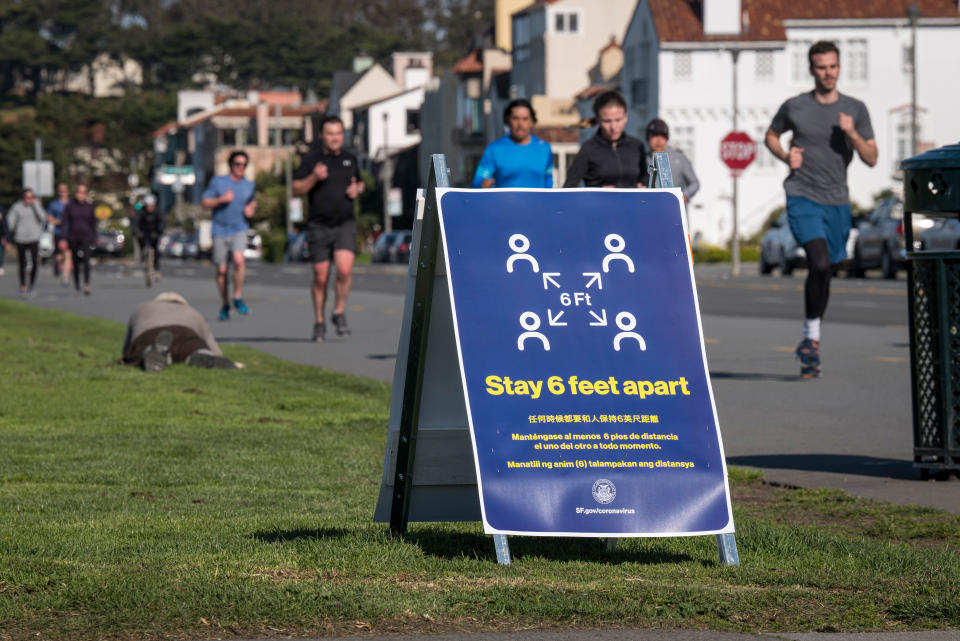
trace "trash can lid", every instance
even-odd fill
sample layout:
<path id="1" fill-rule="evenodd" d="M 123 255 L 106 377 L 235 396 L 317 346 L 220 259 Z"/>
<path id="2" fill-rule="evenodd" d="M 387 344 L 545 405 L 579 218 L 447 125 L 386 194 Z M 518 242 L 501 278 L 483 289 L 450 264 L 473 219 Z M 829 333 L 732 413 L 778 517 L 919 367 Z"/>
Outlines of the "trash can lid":
<path id="1" fill-rule="evenodd" d="M 960 143 L 948 145 L 935 149 L 927 151 L 919 155 L 904 159 L 901 163 L 901 169 L 908 171 L 931 168 L 953 168 L 960 169 Z"/>

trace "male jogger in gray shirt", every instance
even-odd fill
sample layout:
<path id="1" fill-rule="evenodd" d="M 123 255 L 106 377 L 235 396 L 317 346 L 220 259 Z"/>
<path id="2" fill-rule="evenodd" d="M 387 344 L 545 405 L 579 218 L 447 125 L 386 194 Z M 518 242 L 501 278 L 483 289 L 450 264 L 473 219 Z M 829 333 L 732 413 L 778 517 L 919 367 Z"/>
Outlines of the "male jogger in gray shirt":
<path id="1" fill-rule="evenodd" d="M 845 257 L 845 248 L 851 225 L 851 218 L 846 171 L 855 151 L 868 166 L 876 166 L 878 152 L 867 109 L 861 101 L 839 93 L 836 82 L 840 71 L 838 47 L 832 42 L 820 41 L 811 46 L 808 55 L 811 73 L 815 82 L 814 90 L 788 99 L 779 109 L 766 133 L 765 142 L 772 153 L 789 166 L 791 171 L 784 183 L 789 224 L 796 240 L 807 252 L 808 274 L 805 284 L 805 316 L 802 341 L 795 351 L 801 362 L 801 375 L 809 379 L 820 375 L 820 324 L 827 305 L 832 267 Z M 780 145 L 780 135 L 787 131 L 793 132 L 789 153 Z"/>

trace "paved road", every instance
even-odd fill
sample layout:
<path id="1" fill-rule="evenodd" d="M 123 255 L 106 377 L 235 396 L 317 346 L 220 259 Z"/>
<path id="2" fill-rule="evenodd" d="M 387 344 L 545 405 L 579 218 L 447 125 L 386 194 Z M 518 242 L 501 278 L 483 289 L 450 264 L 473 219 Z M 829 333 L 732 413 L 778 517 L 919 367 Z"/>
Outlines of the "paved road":
<path id="1" fill-rule="evenodd" d="M 912 466 L 911 401 L 909 391 L 909 348 L 904 281 L 837 279 L 823 339 L 823 378 L 809 382 L 798 378 L 799 365 L 791 353 L 799 339 L 802 275 L 791 279 L 755 276 L 755 267 L 745 265 L 745 276 L 730 278 L 726 267 L 703 265 L 696 268 L 706 346 L 726 454 L 731 463 L 762 468 L 770 481 L 806 487 L 837 487 L 859 496 L 908 504 L 927 505 L 960 513 L 960 481 L 921 481 Z M 219 341 L 252 346 L 286 359 L 392 382 L 407 275 L 402 267 L 360 266 L 347 312 L 354 335 L 317 344 L 308 341 L 312 325 L 308 265 L 252 265 L 246 295 L 252 314 L 220 324 L 214 319 L 219 306 L 209 264 L 166 265 L 159 290 L 178 290 L 206 315 Z M 75 297 L 44 271 L 32 304 L 125 322 L 134 306 L 155 294 L 143 286 L 142 273 L 130 265 L 114 264 L 95 267 L 92 297 Z M 0 279 L 0 296 L 16 297 L 16 278 L 9 272 Z"/>

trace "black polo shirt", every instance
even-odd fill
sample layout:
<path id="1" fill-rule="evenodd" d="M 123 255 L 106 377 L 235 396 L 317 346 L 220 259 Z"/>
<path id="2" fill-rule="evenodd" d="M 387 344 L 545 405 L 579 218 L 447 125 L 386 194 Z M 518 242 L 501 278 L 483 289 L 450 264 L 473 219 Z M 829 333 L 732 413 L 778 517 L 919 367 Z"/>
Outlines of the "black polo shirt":
<path id="1" fill-rule="evenodd" d="M 321 162 L 328 167 L 328 178 L 317 182 L 307 195 L 308 205 L 308 226 L 317 226 L 334 227 L 354 219 L 354 209 L 353 200 L 347 197 L 346 192 L 353 177 L 360 181 L 360 176 L 356 157 L 348 151 L 342 150 L 336 155 L 325 152 L 319 140 L 312 144 L 293 176 L 296 181 L 310 176 L 317 162 Z"/>

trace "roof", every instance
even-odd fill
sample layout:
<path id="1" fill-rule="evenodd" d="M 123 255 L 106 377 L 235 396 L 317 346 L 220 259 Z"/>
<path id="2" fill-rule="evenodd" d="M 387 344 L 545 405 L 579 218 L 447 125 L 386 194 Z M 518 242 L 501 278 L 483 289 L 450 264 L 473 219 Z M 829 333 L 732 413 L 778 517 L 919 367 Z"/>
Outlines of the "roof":
<path id="1" fill-rule="evenodd" d="M 513 14 L 515 16 L 520 15 L 524 15 L 532 12 L 540 8 L 559 1 L 560 0 L 539 0 L 526 7 L 518 11 Z"/>
<path id="2" fill-rule="evenodd" d="M 657 30 L 660 42 L 762 41 L 786 41 L 785 22 L 792 20 L 841 20 L 906 19 L 907 9 L 913 0 L 809 0 L 741 0 L 741 10 L 744 16 L 743 30 L 737 35 L 704 35 L 702 23 L 702 0 L 649 0 L 649 4 Z M 956 0 L 915 0 L 922 13 L 922 18 L 960 18 L 960 9 Z"/>
<path id="3" fill-rule="evenodd" d="M 610 84 L 595 84 L 583 90 L 576 95 L 576 100 L 588 100 L 606 91 L 617 90 L 621 89 L 619 83 L 612 83 Z"/>
<path id="4" fill-rule="evenodd" d="M 233 106 L 229 107 L 221 105 L 212 109 L 189 116 L 183 123 L 169 122 L 153 132 L 153 137 L 159 137 L 181 126 L 191 127 L 209 120 L 215 117 L 240 117 L 255 118 L 257 113 L 257 105 L 243 106 Z M 300 117 L 317 112 L 322 113 L 326 111 L 329 102 L 326 98 L 316 103 L 297 105 L 280 105 L 280 117 Z M 270 105 L 268 109 L 268 118 L 276 116 L 276 105 Z"/>
<path id="5" fill-rule="evenodd" d="M 475 49 L 454 64 L 450 70 L 455 73 L 482 73 L 483 69 L 483 65 L 480 55 L 480 50 Z"/>

